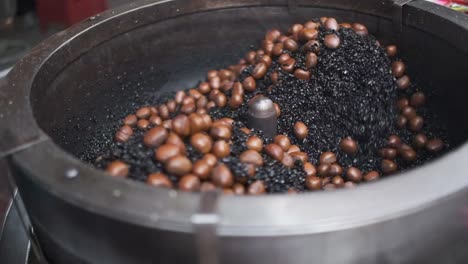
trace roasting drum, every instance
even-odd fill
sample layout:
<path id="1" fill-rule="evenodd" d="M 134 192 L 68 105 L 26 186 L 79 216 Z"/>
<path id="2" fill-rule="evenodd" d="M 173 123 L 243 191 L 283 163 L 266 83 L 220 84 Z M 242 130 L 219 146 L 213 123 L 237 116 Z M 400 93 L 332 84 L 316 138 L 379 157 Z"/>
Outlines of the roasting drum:
<path id="1" fill-rule="evenodd" d="M 50 263 L 96 263 L 100 264 L 145 263 L 254 263 L 258 264 L 313 263 L 380 263 L 468 263 L 468 146 L 465 142 L 468 136 L 468 16 L 421 0 L 414 1 L 366 0 L 354 1 L 332 0 L 217 1 L 201 0 L 141 1 L 98 15 L 53 36 L 37 46 L 8 75 L 8 85 L 0 92 L 0 158 L 6 158 L 26 207 L 39 243 Z M 190 88 L 203 78 L 207 70 L 233 64 L 253 45 L 258 45 L 266 30 L 276 27 L 285 30 L 288 25 L 322 16 L 332 16 L 343 22 L 361 22 L 384 44 L 397 44 L 410 73 L 420 80 L 422 90 L 428 94 L 435 110 L 447 123 L 449 136 L 455 147 L 451 152 L 421 167 L 349 190 L 291 195 L 266 195 L 258 197 L 232 197 L 213 194 L 186 193 L 149 187 L 137 182 L 112 178 L 76 158 L 90 140 L 111 140 L 111 135 L 100 135 L 98 131 L 137 107 L 145 96 L 157 96 L 168 91 Z M 454 262 L 442 262 L 449 257 Z"/>

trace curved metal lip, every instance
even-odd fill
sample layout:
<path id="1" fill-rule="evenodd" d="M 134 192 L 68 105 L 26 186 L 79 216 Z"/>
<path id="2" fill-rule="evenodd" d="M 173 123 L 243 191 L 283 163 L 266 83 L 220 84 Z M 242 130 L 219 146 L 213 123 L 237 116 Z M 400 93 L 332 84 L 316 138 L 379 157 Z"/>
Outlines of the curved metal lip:
<path id="1" fill-rule="evenodd" d="M 335 231 L 387 220 L 428 208 L 442 199 L 448 199 L 452 194 L 468 190 L 468 178 L 463 173 L 468 151 L 468 142 L 456 149 L 427 165 L 406 172 L 399 176 L 390 177 L 371 184 L 366 184 L 353 190 L 341 190 L 333 192 L 312 193 L 297 195 L 272 195 L 256 197 L 221 197 L 218 212 L 221 218 L 217 233 L 226 236 L 253 236 L 300 235 Z M 89 211 L 121 221 L 152 228 L 159 228 L 181 232 L 192 232 L 190 216 L 197 211 L 200 195 L 167 190 L 155 191 L 150 187 L 132 181 L 111 179 L 105 176 L 104 172 L 92 168 L 67 153 L 49 139 L 12 155 L 13 162 L 32 175 L 32 180 L 44 187 L 52 194 L 69 203 Z M 9 75 L 9 81 L 27 90 L 28 95 L 39 70 L 54 53 L 87 31 L 120 16 L 128 15 L 141 9 L 164 6 L 175 11 L 167 15 L 164 19 L 193 11 L 188 8 L 184 10 L 176 8 L 182 1 L 161 1 L 149 3 L 131 4 L 117 12 L 109 11 L 81 23 L 52 37 L 37 47 L 26 57 L 20 61 Z M 207 2 L 199 1 L 203 4 L 192 8 L 206 10 L 240 6 L 246 6 L 246 2 L 224 1 L 211 8 Z M 79 176 L 74 179 L 65 179 L 66 171 L 71 168 L 79 170 Z M 31 126 L 41 134 L 45 134 L 35 121 Z M 450 182 L 441 177 L 449 172 L 459 172 L 451 175 Z M 258 5 L 268 1 L 258 0 L 247 4 Z M 28 114 L 32 115 L 31 105 L 25 104 Z M 167 204 L 157 203 L 155 199 L 159 199 Z M 285 5 L 286 1 L 277 1 Z"/>

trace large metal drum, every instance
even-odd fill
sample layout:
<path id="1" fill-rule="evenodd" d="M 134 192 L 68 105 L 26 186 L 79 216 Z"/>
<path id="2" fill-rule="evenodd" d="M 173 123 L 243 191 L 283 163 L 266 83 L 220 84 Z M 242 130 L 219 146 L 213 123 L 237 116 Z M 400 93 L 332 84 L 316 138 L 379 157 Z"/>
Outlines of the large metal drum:
<path id="1" fill-rule="evenodd" d="M 176 0 L 172 1 L 143 1 L 93 17 L 46 40 L 19 62 L 8 76 L 8 85 L 0 95 L 0 157 L 6 158 L 26 207 L 40 245 L 50 263 L 113 263 L 269 263 L 357 263 L 468 263 L 468 227 L 468 146 L 465 142 L 468 136 L 468 74 L 463 73 L 468 67 L 468 17 L 423 1 L 330 1 L 310 0 L 240 1 Z M 110 178 L 75 157 L 87 146 L 84 142 L 110 140 L 110 135 L 100 136 L 97 131 L 130 110 L 147 95 L 155 96 L 166 91 L 188 88 L 200 81 L 207 70 L 232 64 L 253 45 L 257 45 L 267 29 L 275 27 L 284 29 L 290 24 L 321 16 L 335 16 L 339 21 L 362 22 L 383 43 L 397 43 L 411 70 L 424 82 L 423 90 L 432 93 L 433 107 L 447 121 L 450 137 L 456 146 L 453 151 L 424 166 L 350 190 L 294 195 L 267 195 L 259 197 L 230 197 L 213 194 L 184 193 L 171 190 L 156 190 L 140 183 Z"/>

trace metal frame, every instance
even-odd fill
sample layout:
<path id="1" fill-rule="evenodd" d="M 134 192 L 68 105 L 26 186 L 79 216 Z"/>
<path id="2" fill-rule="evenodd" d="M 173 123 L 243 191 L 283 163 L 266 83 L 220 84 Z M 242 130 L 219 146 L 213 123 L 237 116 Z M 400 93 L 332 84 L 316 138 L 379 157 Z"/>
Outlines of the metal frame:
<path id="1" fill-rule="evenodd" d="M 21 223 L 21 213 L 15 205 L 16 204 L 15 199 L 18 200 L 17 190 L 12 190 L 11 183 L 9 179 L 9 171 L 5 160 L 0 160 L 0 238 L 0 263 L 26 264 L 29 252 L 29 238 L 26 230 Z M 0 78 L 0 92 L 2 87 Z"/>

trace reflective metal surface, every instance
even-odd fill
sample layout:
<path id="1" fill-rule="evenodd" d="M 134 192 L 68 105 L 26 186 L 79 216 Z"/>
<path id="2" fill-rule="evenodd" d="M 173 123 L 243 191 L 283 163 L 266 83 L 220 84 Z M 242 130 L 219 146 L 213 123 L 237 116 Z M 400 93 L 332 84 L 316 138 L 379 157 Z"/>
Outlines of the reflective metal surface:
<path id="1" fill-rule="evenodd" d="M 12 68 L 8 68 L 8 69 L 1 70 L 0 73 L 0 79 L 4 78 L 8 73 L 11 69 Z"/>
<path id="2" fill-rule="evenodd" d="M 11 264 L 26 264 L 27 262 L 29 251 L 29 239 L 20 219 L 20 214 L 13 201 L 14 197 L 19 198 L 15 196 L 17 195 L 12 193 L 12 188 L 8 178 L 9 171 L 5 160 L 0 160 L 0 263 Z"/>
<path id="3" fill-rule="evenodd" d="M 264 132 L 263 133 L 267 136 L 271 138 L 277 134 L 277 119 L 275 107 L 273 102 L 268 98 L 262 95 L 258 95 L 249 100 L 249 108 L 247 113 L 248 127 Z"/>
<path id="4" fill-rule="evenodd" d="M 0 263 L 17 264 L 26 264 L 28 261 L 30 246 L 29 239 L 27 234 L 21 223 L 20 214 L 16 207 L 11 206 L 7 212 L 6 211 L 5 220 L 0 238 Z"/>
<path id="5" fill-rule="evenodd" d="M 428 77 L 424 89 L 438 94 L 434 98 L 442 116 L 449 121 L 449 133 L 458 147 L 454 151 L 427 165 L 353 190 L 295 195 L 274 195 L 258 197 L 217 197 L 215 210 L 210 213 L 208 232 L 216 230 L 217 254 L 221 263 L 383 263 L 443 263 L 449 259 L 463 264 L 468 258 L 463 250 L 468 240 L 466 220 L 468 201 L 468 179 L 465 172 L 465 165 L 468 155 L 467 135 L 468 93 L 463 84 L 468 82 L 468 77 L 449 70 L 468 68 L 468 19 L 453 11 L 442 10 L 437 6 L 421 1 L 412 2 L 402 7 L 402 31 L 394 29 L 394 6 L 392 1 L 279 1 L 145 1 L 102 14 L 54 36 L 34 49 L 31 54 L 21 61 L 8 76 L 9 85 L 0 98 L 2 118 L 0 156 L 7 156 L 35 230 L 47 257 L 54 263 L 155 263 L 191 263 L 206 246 L 214 242 L 213 236 L 203 241 L 203 225 L 193 219 L 206 204 L 200 195 L 169 190 L 156 190 L 135 182 L 112 179 L 75 158 L 69 153 L 79 153 L 84 141 L 96 137 L 94 129 L 55 134 L 69 119 L 84 128 L 105 123 L 105 107 L 118 113 L 118 106 L 127 104 L 134 91 L 160 93 L 194 85 L 209 67 L 221 67 L 259 41 L 268 27 L 282 27 L 311 17 L 334 16 L 340 21 L 360 21 L 384 43 L 397 43 L 413 72 Z M 151 80 L 150 91 L 130 82 L 134 77 L 140 81 Z M 93 113 L 96 120 L 92 122 L 85 115 L 75 119 L 73 115 Z M 129 80 L 132 89 L 123 89 L 122 79 Z M 138 73 L 152 67 L 153 71 L 140 78 Z M 75 177 L 69 177 L 71 169 L 77 172 Z M 443 56 L 433 51 L 444 51 Z"/>

